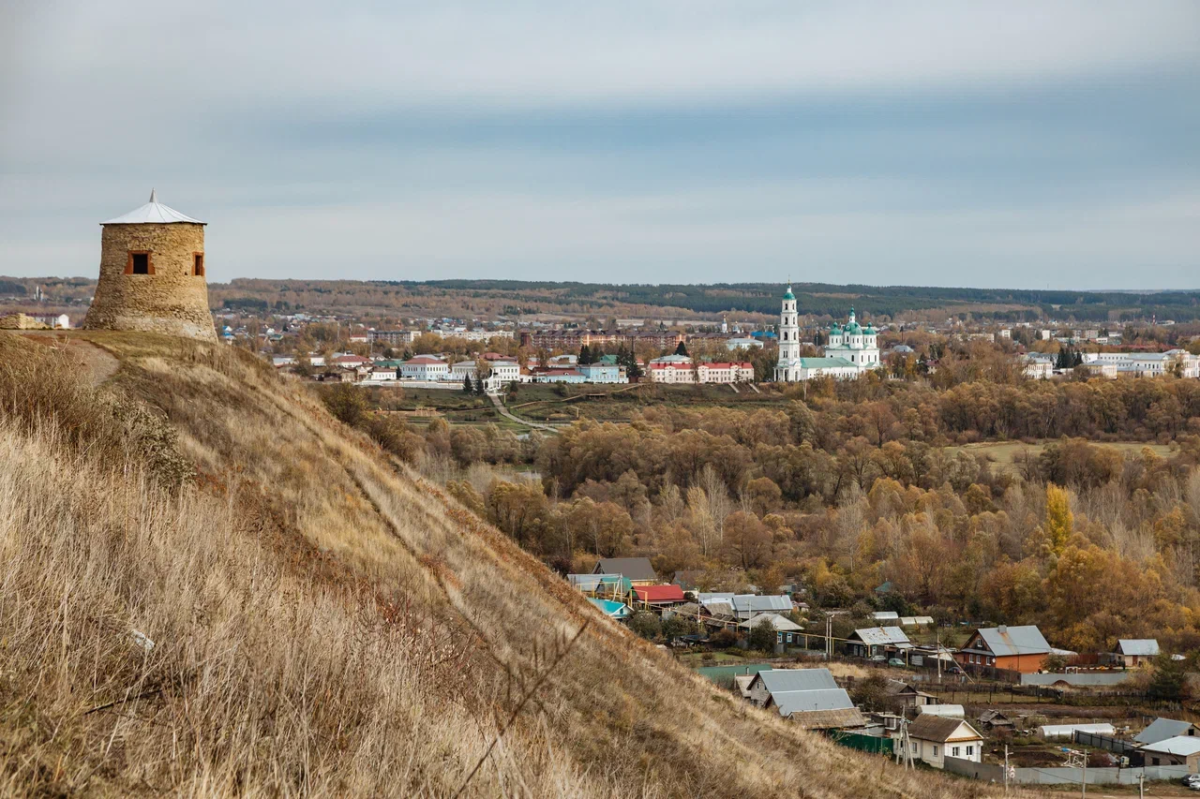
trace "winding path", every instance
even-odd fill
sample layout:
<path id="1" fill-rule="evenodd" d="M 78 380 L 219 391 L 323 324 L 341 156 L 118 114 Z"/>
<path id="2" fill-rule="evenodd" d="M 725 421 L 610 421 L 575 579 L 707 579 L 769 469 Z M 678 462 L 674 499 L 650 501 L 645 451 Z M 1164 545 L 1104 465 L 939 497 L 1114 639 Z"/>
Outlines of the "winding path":
<path id="1" fill-rule="evenodd" d="M 494 394 L 488 394 L 489 397 L 500 415 L 509 420 L 528 427 L 546 431 L 551 433 L 558 434 L 560 430 L 550 425 L 531 421 L 518 417 L 509 411 L 499 396 Z"/>

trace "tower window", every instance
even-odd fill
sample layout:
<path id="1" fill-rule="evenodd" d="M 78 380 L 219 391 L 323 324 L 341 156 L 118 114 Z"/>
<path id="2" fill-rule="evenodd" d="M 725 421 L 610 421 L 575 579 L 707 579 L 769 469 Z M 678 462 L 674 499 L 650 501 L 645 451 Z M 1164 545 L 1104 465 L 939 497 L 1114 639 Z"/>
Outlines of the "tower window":
<path id="1" fill-rule="evenodd" d="M 194 253 L 194 264 L 193 275 L 203 277 L 205 274 L 204 257 L 204 253 Z"/>
<path id="2" fill-rule="evenodd" d="M 138 251 L 129 253 L 125 274 L 131 274 L 150 275 L 154 274 L 151 258 L 151 253 L 147 251 Z"/>

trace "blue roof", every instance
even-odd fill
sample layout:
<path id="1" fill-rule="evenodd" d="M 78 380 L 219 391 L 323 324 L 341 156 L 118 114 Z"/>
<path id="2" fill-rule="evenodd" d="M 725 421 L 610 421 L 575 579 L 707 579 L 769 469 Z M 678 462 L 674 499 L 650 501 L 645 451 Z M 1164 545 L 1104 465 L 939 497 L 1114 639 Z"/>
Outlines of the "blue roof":
<path id="1" fill-rule="evenodd" d="M 794 300 L 795 298 L 794 293 L 793 295 L 792 287 L 789 285 L 783 299 L 790 300 Z"/>
<path id="2" fill-rule="evenodd" d="M 601 599 L 589 598 L 589 601 L 607 615 L 613 618 L 621 619 L 631 615 L 631 610 L 625 603 L 621 602 Z"/>

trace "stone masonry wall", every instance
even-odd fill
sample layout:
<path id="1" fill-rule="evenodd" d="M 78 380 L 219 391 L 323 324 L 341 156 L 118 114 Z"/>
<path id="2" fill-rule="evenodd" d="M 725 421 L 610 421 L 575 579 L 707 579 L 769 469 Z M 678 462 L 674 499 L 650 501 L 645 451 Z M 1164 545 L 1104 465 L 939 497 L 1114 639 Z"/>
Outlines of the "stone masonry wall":
<path id="1" fill-rule="evenodd" d="M 194 253 L 204 252 L 204 225 L 189 223 L 166 224 L 120 224 L 103 226 L 100 272 L 97 288 L 83 327 L 90 329 L 135 330 L 212 340 L 217 338 L 208 304 L 206 277 L 193 275 Z M 131 251 L 149 251 L 154 274 L 145 275 L 124 274 Z"/>

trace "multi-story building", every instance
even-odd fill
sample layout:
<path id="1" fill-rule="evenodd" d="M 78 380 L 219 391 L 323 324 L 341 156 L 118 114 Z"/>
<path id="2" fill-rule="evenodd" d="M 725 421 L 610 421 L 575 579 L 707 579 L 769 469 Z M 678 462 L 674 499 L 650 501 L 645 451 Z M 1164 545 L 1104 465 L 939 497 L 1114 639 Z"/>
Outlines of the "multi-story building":
<path id="1" fill-rule="evenodd" d="M 421 333 L 418 331 L 396 330 L 370 330 L 367 334 L 369 341 L 373 343 L 377 341 L 393 345 L 401 345 L 414 342 Z"/>
<path id="2" fill-rule="evenodd" d="M 1191 354 L 1184 350 L 1177 349 L 1162 353 L 1083 353 L 1084 365 L 1101 364 L 1115 365 L 1117 375 L 1148 377 L 1168 375 L 1177 375 L 1186 378 L 1200 378 L 1200 357 Z"/>
<path id="3" fill-rule="evenodd" d="M 754 382 L 754 369 L 752 364 L 748 362 L 714 362 L 712 363 L 701 363 L 696 368 L 698 383 L 716 383 L 723 384 L 727 383 Z"/>
<path id="4" fill-rule="evenodd" d="M 443 359 L 430 355 L 418 355 L 405 362 L 401 368 L 401 378 L 405 380 L 434 381 L 448 379 L 450 375 L 450 366 Z"/>

